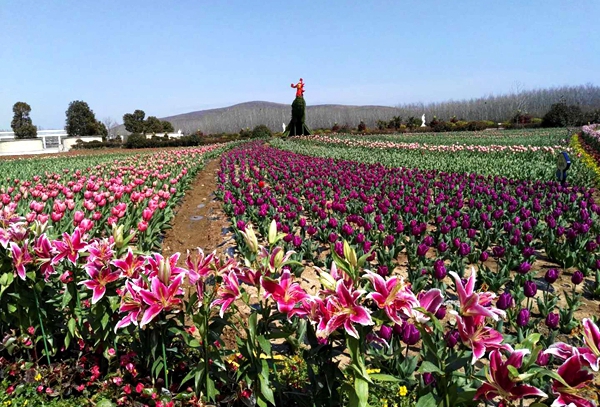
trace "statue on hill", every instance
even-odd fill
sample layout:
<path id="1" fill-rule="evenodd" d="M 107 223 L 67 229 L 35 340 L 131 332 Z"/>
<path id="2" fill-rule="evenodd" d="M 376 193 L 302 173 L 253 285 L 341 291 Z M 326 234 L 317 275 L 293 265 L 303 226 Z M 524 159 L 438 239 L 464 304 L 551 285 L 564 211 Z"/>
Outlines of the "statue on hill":
<path id="1" fill-rule="evenodd" d="M 283 136 L 310 135 L 311 133 L 305 122 L 305 114 L 306 104 L 303 96 L 304 92 L 304 83 L 301 77 L 297 84 L 291 84 L 291 88 L 296 88 L 296 97 L 292 104 L 292 118 L 285 130 Z"/>

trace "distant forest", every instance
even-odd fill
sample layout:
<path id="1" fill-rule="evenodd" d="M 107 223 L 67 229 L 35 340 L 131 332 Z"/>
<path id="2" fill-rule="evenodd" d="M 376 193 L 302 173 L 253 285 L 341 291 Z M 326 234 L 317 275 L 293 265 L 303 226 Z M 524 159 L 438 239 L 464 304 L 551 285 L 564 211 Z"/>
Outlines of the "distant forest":
<path id="1" fill-rule="evenodd" d="M 492 95 L 474 99 L 456 101 L 452 100 L 443 102 L 402 104 L 395 107 L 373 106 L 321 105 L 307 106 L 307 125 L 312 128 L 330 128 L 335 124 L 356 127 L 362 119 L 369 128 L 376 127 L 377 120 L 389 120 L 398 115 L 404 121 L 411 117 L 420 118 L 425 113 L 427 122 L 435 116 L 439 119 L 448 120 L 455 116 L 459 119 L 470 120 L 491 120 L 497 122 L 503 122 L 511 119 L 519 111 L 530 114 L 534 117 L 541 117 L 550 109 L 551 105 L 562 101 L 568 104 L 578 105 L 584 112 L 600 108 L 600 86 L 588 84 L 579 86 L 567 86 L 533 90 L 522 90 L 518 89 L 506 94 L 496 96 Z M 290 105 L 265 102 L 248 102 L 229 107 L 188 113 L 160 119 L 170 121 L 176 130 L 180 129 L 188 135 L 199 130 L 206 134 L 237 132 L 245 128 L 252 128 L 260 124 L 264 124 L 274 131 L 282 131 L 282 123 L 289 123 L 291 112 Z"/>

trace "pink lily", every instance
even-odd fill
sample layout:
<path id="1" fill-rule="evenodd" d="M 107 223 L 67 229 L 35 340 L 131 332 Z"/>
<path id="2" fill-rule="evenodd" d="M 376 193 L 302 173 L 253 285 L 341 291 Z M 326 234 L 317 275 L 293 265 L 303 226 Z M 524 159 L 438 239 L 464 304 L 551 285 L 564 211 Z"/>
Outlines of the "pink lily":
<path id="1" fill-rule="evenodd" d="M 531 352 L 527 349 L 522 349 L 512 352 L 506 361 L 503 361 L 502 356 L 500 351 L 496 349 L 491 352 L 489 358 L 491 363 L 485 368 L 485 372 L 487 380 L 477 391 L 474 397 L 475 400 L 483 399 L 490 400 L 498 396 L 504 400 L 510 401 L 520 399 L 531 396 L 534 397 L 547 397 L 547 394 L 535 387 L 516 381 L 511 380 L 508 366 L 512 366 L 518 370 L 522 365 L 524 356 Z"/>
<path id="2" fill-rule="evenodd" d="M 0 245 L 5 249 L 7 248 L 11 239 L 10 235 L 7 230 L 3 229 L 5 228 L 0 228 Z"/>
<path id="3" fill-rule="evenodd" d="M 338 280 L 336 287 L 335 294 L 327 299 L 326 308 L 328 320 L 324 330 L 316 333 L 322 337 L 327 337 L 343 325 L 348 334 L 358 339 L 360 335 L 353 324 L 359 324 L 365 326 L 374 324 L 369 312 L 366 308 L 357 304 L 357 300 L 365 292 L 361 290 L 352 291 L 345 285 L 343 280 Z"/>
<path id="4" fill-rule="evenodd" d="M 412 292 L 409 284 L 405 284 L 403 278 L 394 276 L 386 280 L 378 274 L 368 271 L 365 277 L 373 284 L 374 291 L 368 294 L 367 298 L 371 299 L 376 303 L 379 308 L 384 310 L 389 318 L 394 322 L 401 325 L 403 321 L 400 313 L 407 317 L 412 317 L 413 309 L 420 306 L 419 302 L 416 297 Z"/>
<path id="5" fill-rule="evenodd" d="M 50 241 L 45 234 L 41 234 L 35 241 L 33 250 L 36 257 L 36 263 L 40 265 L 41 271 L 43 273 L 45 280 L 48 280 L 49 276 L 55 273 L 54 265 L 53 267 L 52 262 L 52 245 Z"/>
<path id="6" fill-rule="evenodd" d="M 25 241 L 23 248 L 19 247 L 16 243 L 10 241 L 10 250 L 11 256 L 13 260 L 13 266 L 16 271 L 18 276 L 23 280 L 27 279 L 26 278 L 26 271 L 25 266 L 33 262 L 28 250 L 27 241 Z"/>
<path id="7" fill-rule="evenodd" d="M 449 274 L 455 279 L 456 289 L 459 298 L 460 306 L 460 315 L 467 317 L 475 317 L 480 316 L 489 317 L 495 320 L 505 316 L 505 312 L 499 309 L 489 306 L 489 305 L 496 296 L 494 293 L 488 292 L 475 293 L 474 291 L 476 279 L 476 270 L 472 267 L 472 272 L 464 286 L 457 273 L 451 271 Z"/>
<path id="8" fill-rule="evenodd" d="M 140 323 L 141 328 L 153 320 L 161 311 L 170 309 L 180 304 L 181 304 L 181 299 L 176 297 L 182 294 L 180 287 L 186 274 L 181 273 L 171 281 L 169 285 L 165 285 L 161 279 L 156 276 L 151 279 L 151 285 L 150 290 L 144 289 L 140 290 L 139 293 L 144 302 L 150 307 L 145 310 Z"/>
<path id="9" fill-rule="evenodd" d="M 484 317 L 462 317 L 454 312 L 456 318 L 458 331 L 464 345 L 470 348 L 473 354 L 472 359 L 472 364 L 475 364 L 477 360 L 483 357 L 488 349 L 507 349 L 513 351 L 509 345 L 502 345 L 503 338 L 502 334 L 491 328 L 484 325 Z"/>
<path id="10" fill-rule="evenodd" d="M 134 255 L 130 247 L 127 253 L 124 258 L 120 259 L 115 259 L 110 263 L 119 269 L 120 269 L 123 275 L 129 278 L 137 278 L 139 274 L 143 267 L 145 261 L 143 257 Z"/>
<path id="11" fill-rule="evenodd" d="M 87 244 L 81 240 L 82 238 L 81 229 L 76 228 L 70 236 L 67 232 L 63 233 L 63 240 L 58 240 L 54 241 L 55 252 L 56 254 L 52 260 L 52 264 L 55 265 L 59 263 L 62 259 L 67 258 L 74 264 L 76 263 L 79 256 L 79 252 L 84 250 Z"/>
<path id="12" fill-rule="evenodd" d="M 243 267 L 239 268 L 235 267 L 232 267 L 232 270 L 234 270 L 239 280 L 240 281 L 251 286 L 256 286 L 260 283 L 261 275 L 260 270 L 255 270 L 251 268 L 247 267 Z"/>
<path id="13" fill-rule="evenodd" d="M 101 264 L 106 265 L 113 259 L 114 255 L 113 246 L 114 248 L 114 241 L 112 242 L 107 239 L 98 239 L 100 240 L 95 240 L 86 247 L 86 249 L 89 253 L 88 262 L 92 261 Z"/>
<path id="14" fill-rule="evenodd" d="M 593 381 L 594 376 L 587 368 L 587 364 L 581 355 L 575 354 L 569 358 L 558 368 L 557 372 L 562 378 L 566 385 L 557 380 L 552 381 L 551 389 L 554 395 L 558 396 L 551 406 L 552 407 L 568 406 L 581 407 L 594 407 L 597 405 L 586 398 L 579 396 L 581 389 Z"/>
<path id="15" fill-rule="evenodd" d="M 93 290 L 92 303 L 93 304 L 97 303 L 104 295 L 106 291 L 106 285 L 117 280 L 120 276 L 121 272 L 112 272 L 110 268 L 96 264 L 97 263 L 88 262 L 84 267 L 91 279 L 80 282 L 79 284 L 85 285 L 87 289 Z"/>
<path id="16" fill-rule="evenodd" d="M 221 305 L 221 309 L 219 315 L 223 318 L 224 314 L 227 309 L 233 302 L 241 297 L 238 280 L 234 270 L 230 271 L 230 272 L 223 275 L 223 281 L 217 292 L 217 298 L 212 302 L 210 306 Z"/>
<path id="17" fill-rule="evenodd" d="M 596 324 L 592 320 L 588 318 L 584 318 L 582 321 L 582 325 L 584 330 L 584 340 L 585 344 L 590 351 L 587 355 L 586 359 L 590 363 L 590 367 L 595 371 L 599 371 L 600 357 L 600 330 Z"/>
<path id="18" fill-rule="evenodd" d="M 115 332 L 119 329 L 130 325 L 131 324 L 138 325 L 138 319 L 139 315 L 144 309 L 143 300 L 139 294 L 140 288 L 129 281 L 125 281 L 125 293 L 121 299 L 120 312 L 127 312 L 127 315 L 116 324 L 115 328 Z"/>
<path id="19" fill-rule="evenodd" d="M 266 277 L 261 277 L 260 281 L 262 286 L 266 292 L 265 298 L 271 297 L 277 304 L 279 312 L 287 313 L 289 318 L 295 314 L 302 313 L 301 309 L 295 307 L 297 303 L 307 298 L 308 294 L 304 291 L 298 283 L 294 282 L 289 270 L 285 269 L 280 277 L 279 281 Z"/>
<path id="20" fill-rule="evenodd" d="M 195 284 L 201 278 L 203 278 L 210 274 L 214 269 L 212 263 L 216 256 L 216 252 L 214 251 L 206 256 L 201 248 L 197 248 L 198 254 L 195 258 L 191 257 L 189 249 L 187 252 L 186 265 L 188 269 L 189 273 L 189 279 L 191 284 Z"/>
<path id="21" fill-rule="evenodd" d="M 176 253 L 166 259 L 161 255 L 155 252 L 153 255 L 147 257 L 148 265 L 150 271 L 148 275 L 150 277 L 158 276 L 164 284 L 169 284 L 173 276 L 177 276 L 181 274 L 186 274 L 187 270 L 176 265 L 179 258 L 180 254 Z"/>
<path id="22" fill-rule="evenodd" d="M 437 289 L 432 289 L 426 292 L 420 292 L 417 297 L 419 303 L 419 307 L 424 309 L 430 313 L 435 314 L 443 303 L 443 296 L 441 290 Z M 413 308 L 412 312 L 412 316 L 420 323 L 424 323 L 430 320 L 429 316 L 428 316 L 417 310 Z"/>

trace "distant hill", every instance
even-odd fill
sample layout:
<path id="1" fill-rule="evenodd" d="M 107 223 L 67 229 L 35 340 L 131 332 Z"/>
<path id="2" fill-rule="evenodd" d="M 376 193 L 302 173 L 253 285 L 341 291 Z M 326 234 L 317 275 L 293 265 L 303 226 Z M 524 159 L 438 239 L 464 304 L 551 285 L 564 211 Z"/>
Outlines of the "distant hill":
<path id="1" fill-rule="evenodd" d="M 385 106 L 360 106 L 328 104 L 307 106 L 307 123 L 310 128 L 331 128 L 335 123 L 356 127 L 362 119 L 369 128 L 375 127 L 378 120 L 389 120 L 398 115 L 405 121 L 412 116 L 419 118 L 425 113 L 428 122 L 434 116 L 446 120 L 454 116 L 460 119 L 471 120 L 492 120 L 498 122 L 509 120 L 518 110 L 529 113 L 535 117 L 541 117 L 549 110 L 551 105 L 562 100 L 569 104 L 577 104 L 584 110 L 600 109 L 600 87 L 591 84 L 576 86 L 566 86 L 514 92 L 502 95 L 494 95 L 468 100 L 406 104 L 395 107 Z M 206 134 L 223 132 L 232 133 L 244 128 L 252 128 L 260 124 L 265 124 L 274 131 L 281 131 L 283 123 L 287 124 L 291 117 L 291 105 L 259 101 L 252 101 L 221 108 L 204 110 L 160 118 L 172 123 L 176 131 L 180 129 L 187 134 L 200 130 Z M 123 126 L 119 126 L 117 132 L 124 132 Z"/>
<path id="2" fill-rule="evenodd" d="M 291 118 L 291 105 L 260 101 L 254 101 L 237 104 L 232 106 L 198 111 L 160 118 L 171 122 L 176 131 L 180 129 L 187 134 L 200 130 L 206 134 L 224 132 L 228 133 L 237 132 L 244 128 L 253 128 L 257 125 L 264 124 L 274 131 L 282 131 L 282 123 L 288 124 Z M 357 126 L 361 119 L 374 126 L 377 120 L 388 120 L 399 112 L 398 108 L 383 106 L 317 105 L 307 106 L 307 125 L 312 128 L 326 128 L 331 127 L 336 123 Z M 125 131 L 122 125 L 118 127 L 117 132 Z"/>

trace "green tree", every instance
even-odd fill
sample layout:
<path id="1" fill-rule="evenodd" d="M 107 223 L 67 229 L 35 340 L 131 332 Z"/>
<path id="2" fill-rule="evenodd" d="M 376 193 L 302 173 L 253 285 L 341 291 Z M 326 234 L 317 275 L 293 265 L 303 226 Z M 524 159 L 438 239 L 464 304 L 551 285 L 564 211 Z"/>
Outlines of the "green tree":
<path id="1" fill-rule="evenodd" d="M 71 102 L 66 112 L 66 124 L 65 129 L 68 135 L 72 137 L 84 137 L 99 134 L 98 122 L 95 117 L 94 113 L 86 102 L 77 100 Z"/>
<path id="2" fill-rule="evenodd" d="M 147 133 L 158 134 L 163 133 L 163 127 L 162 123 L 157 117 L 153 116 L 149 116 L 146 120 L 145 125 L 145 132 Z"/>
<path id="3" fill-rule="evenodd" d="M 582 112 L 580 107 L 575 105 L 568 105 L 563 101 L 553 104 L 542 120 L 542 127 L 567 127 L 577 125 L 582 121 Z"/>
<path id="4" fill-rule="evenodd" d="M 105 140 L 108 135 L 108 130 L 106 126 L 103 122 L 99 121 L 97 121 L 96 124 L 96 134 L 102 136 L 103 140 L 104 138 Z"/>
<path id="5" fill-rule="evenodd" d="M 15 138 L 20 139 L 36 138 L 37 134 L 37 128 L 32 123 L 32 119 L 30 118 L 31 106 L 24 102 L 16 102 L 13 107 L 13 119 L 11 122 L 11 126 L 15 134 Z"/>
<path id="6" fill-rule="evenodd" d="M 145 122 L 144 120 L 145 116 L 145 112 L 142 110 L 135 110 L 132 114 L 128 113 L 123 116 L 123 122 L 127 131 L 131 133 L 145 133 Z"/>
<path id="7" fill-rule="evenodd" d="M 166 121 L 161 121 L 163 132 L 167 133 L 171 133 L 175 132 L 173 125 L 170 122 Z"/>

